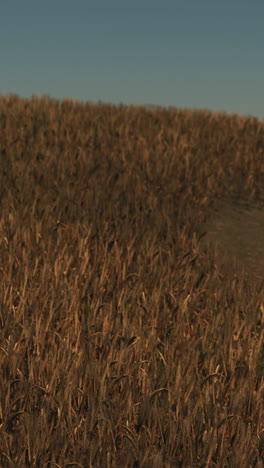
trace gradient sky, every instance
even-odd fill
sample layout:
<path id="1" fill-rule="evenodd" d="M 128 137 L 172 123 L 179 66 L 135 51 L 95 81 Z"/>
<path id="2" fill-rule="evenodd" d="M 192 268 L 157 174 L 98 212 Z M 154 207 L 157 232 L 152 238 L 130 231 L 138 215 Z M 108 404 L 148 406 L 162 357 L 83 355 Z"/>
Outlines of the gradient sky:
<path id="1" fill-rule="evenodd" d="M 12 0 L 0 3 L 0 94 L 14 93 L 24 97 L 42 94 L 57 98 L 69 97 L 87 101 L 132 104 L 151 104 L 232 112 L 264 118 L 264 0 L 100 0 L 90 1 L 48 0 L 44 2 L 28 0 Z"/>

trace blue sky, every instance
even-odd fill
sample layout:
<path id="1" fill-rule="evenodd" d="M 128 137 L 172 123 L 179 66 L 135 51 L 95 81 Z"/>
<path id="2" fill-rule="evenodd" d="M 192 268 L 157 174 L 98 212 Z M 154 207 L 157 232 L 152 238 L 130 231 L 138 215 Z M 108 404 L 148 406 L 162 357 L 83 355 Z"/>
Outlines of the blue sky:
<path id="1" fill-rule="evenodd" d="M 264 0 L 101 0 L 89 1 L 48 0 L 44 2 L 27 0 L 1 2 L 0 13 L 0 94 L 14 93 L 24 97 L 42 94 L 57 98 L 69 97 L 87 101 L 132 104 L 151 104 L 232 112 L 264 118 Z"/>

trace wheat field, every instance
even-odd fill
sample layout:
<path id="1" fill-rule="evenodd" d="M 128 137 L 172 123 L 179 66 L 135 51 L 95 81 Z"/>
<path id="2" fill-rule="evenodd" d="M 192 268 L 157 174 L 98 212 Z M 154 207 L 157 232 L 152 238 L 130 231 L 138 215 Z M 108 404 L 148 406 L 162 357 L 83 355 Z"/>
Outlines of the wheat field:
<path id="1" fill-rule="evenodd" d="M 255 283 L 253 272 L 250 281 L 240 270 L 230 275 L 222 271 L 213 250 L 203 245 L 203 227 L 218 201 L 242 197 L 256 206 L 263 202 L 264 172 L 264 122 L 253 118 L 202 111 L 121 106 L 53 100 L 47 97 L 26 100 L 14 95 L 0 96 L 0 446 L 0 466 L 7 468 L 126 467 L 159 468 L 164 467 L 235 468 L 263 467 L 264 461 L 264 431 L 263 384 L 264 362 L 263 332 L 264 316 L 263 285 Z"/>

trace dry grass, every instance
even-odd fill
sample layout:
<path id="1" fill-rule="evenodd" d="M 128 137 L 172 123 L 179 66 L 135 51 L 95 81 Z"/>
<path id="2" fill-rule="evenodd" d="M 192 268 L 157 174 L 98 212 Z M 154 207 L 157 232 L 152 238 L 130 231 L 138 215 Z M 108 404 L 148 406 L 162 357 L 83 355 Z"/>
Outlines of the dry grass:
<path id="1" fill-rule="evenodd" d="M 256 119 L 199 112 L 99 105 L 44 99 L 23 100 L 15 96 L 0 97 L 0 276 L 1 280 L 0 299 L 0 467 L 150 467 L 237 467 L 241 468 L 262 467 L 264 462 L 263 353 L 264 310 L 262 289 L 248 283 L 242 276 L 234 279 L 221 276 L 211 253 L 202 251 L 196 231 L 216 199 L 240 196 L 256 201 L 262 197 L 264 142 L 264 124 Z"/>

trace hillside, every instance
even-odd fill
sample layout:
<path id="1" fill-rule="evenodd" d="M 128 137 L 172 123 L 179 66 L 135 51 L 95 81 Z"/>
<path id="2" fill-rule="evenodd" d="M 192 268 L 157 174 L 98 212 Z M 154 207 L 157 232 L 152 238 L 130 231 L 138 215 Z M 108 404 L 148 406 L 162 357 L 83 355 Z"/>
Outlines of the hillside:
<path id="1" fill-rule="evenodd" d="M 257 119 L 204 111 L 118 106 L 37 98 L 25 100 L 13 95 L 0 98 L 0 348 L 1 364 L 0 387 L 0 465 L 6 467 L 181 467 L 262 467 L 264 462 L 263 353 L 263 283 L 256 281 L 255 263 L 243 263 L 249 270 L 249 275 L 234 266 L 228 237 L 222 247 L 228 256 L 223 269 L 213 249 L 204 240 L 219 207 L 243 202 L 250 209 L 256 208 L 261 219 L 264 196 L 264 122 Z M 260 240 L 257 263 L 263 253 Z"/>

